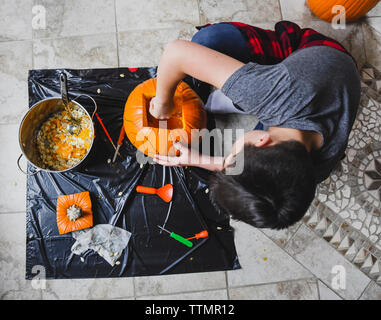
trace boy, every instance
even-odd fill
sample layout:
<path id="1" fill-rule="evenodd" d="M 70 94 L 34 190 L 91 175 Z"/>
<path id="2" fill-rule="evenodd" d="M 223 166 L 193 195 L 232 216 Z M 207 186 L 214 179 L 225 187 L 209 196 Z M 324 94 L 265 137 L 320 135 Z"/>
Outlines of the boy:
<path id="1" fill-rule="evenodd" d="M 350 131 L 355 118 L 360 99 L 360 80 L 356 65 L 352 58 L 340 44 L 310 29 L 301 29 L 295 24 L 285 21 L 277 23 L 273 32 L 238 23 L 223 23 L 204 27 L 193 37 L 192 42 L 176 40 L 167 45 L 159 63 L 157 75 L 157 96 L 151 100 L 150 112 L 155 118 L 164 119 L 171 115 L 173 94 L 178 82 L 188 75 L 201 81 L 199 85 L 209 84 L 219 89 L 211 94 L 206 105 L 213 112 L 233 112 L 254 114 L 264 126 L 264 130 L 254 130 L 246 134 L 241 142 L 234 145 L 231 154 L 224 159 L 214 159 L 211 164 L 191 163 L 191 154 L 197 151 L 177 145 L 182 154 L 178 157 L 155 156 L 154 160 L 161 165 L 190 165 L 202 167 L 216 172 L 211 181 L 211 198 L 218 205 L 226 210 L 235 219 L 241 220 L 256 227 L 280 229 L 288 227 L 302 218 L 314 197 L 316 185 L 328 177 L 332 170 L 344 155 Z M 227 175 L 223 172 L 243 150 L 244 170 L 240 175 Z"/>

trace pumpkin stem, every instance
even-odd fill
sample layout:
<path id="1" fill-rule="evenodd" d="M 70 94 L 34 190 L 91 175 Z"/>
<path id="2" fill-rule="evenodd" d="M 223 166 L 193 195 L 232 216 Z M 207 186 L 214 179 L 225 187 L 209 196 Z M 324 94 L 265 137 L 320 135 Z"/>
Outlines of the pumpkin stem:
<path id="1" fill-rule="evenodd" d="M 67 211 L 67 215 L 70 221 L 76 221 L 82 215 L 81 208 L 78 206 L 74 204 L 68 208 Z"/>

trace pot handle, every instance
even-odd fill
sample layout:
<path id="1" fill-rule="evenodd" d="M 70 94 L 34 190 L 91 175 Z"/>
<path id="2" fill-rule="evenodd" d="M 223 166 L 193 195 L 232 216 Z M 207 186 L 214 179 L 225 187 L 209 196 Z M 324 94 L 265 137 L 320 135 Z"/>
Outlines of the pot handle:
<path id="1" fill-rule="evenodd" d="M 61 74 L 60 72 L 60 81 L 61 95 L 63 102 L 64 100 L 64 105 L 67 106 L 69 102 L 68 98 L 67 83 L 67 78 L 66 74 L 62 72 Z"/>
<path id="2" fill-rule="evenodd" d="M 26 172 L 22 169 L 20 165 L 20 161 L 23 156 L 23 154 L 21 154 L 18 159 L 17 161 L 17 165 L 20 171 L 26 175 L 28 176 L 32 176 L 36 174 L 42 170 L 40 169 L 36 169 L 36 171 L 35 172 L 30 174 Z"/>
<path id="3" fill-rule="evenodd" d="M 91 117 L 91 119 L 92 121 L 95 114 L 97 111 L 98 107 L 96 101 L 89 95 L 85 94 L 81 94 L 79 95 L 72 100 L 73 101 L 74 101 L 79 98 L 79 97 L 84 96 L 91 99 L 93 101 L 94 105 L 94 110 Z"/>

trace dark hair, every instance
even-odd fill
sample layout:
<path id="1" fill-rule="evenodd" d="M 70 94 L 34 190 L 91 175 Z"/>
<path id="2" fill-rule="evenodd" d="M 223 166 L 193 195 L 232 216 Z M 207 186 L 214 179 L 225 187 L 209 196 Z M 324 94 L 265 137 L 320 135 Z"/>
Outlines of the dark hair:
<path id="1" fill-rule="evenodd" d="M 286 141 L 273 146 L 259 148 L 249 144 L 244 146 L 244 168 L 242 173 L 238 175 L 230 175 L 220 172 L 212 176 L 210 187 L 210 195 L 213 202 L 219 207 L 224 209 L 231 215 L 233 219 L 240 220 L 259 228 L 283 229 L 293 224 L 301 219 L 309 207 L 315 195 L 316 185 L 311 157 L 302 143 L 295 141 Z"/>

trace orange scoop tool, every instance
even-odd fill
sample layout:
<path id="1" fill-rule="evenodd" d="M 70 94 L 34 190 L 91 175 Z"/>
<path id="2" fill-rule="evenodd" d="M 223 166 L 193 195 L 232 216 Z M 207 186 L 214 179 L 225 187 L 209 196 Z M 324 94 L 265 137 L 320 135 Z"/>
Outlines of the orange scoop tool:
<path id="1" fill-rule="evenodd" d="M 158 189 L 151 187 L 141 186 L 137 186 L 136 189 L 137 192 L 142 193 L 153 194 L 157 194 L 160 198 L 166 202 L 170 202 L 172 200 L 173 192 L 173 186 L 170 184 L 168 184 Z"/>

